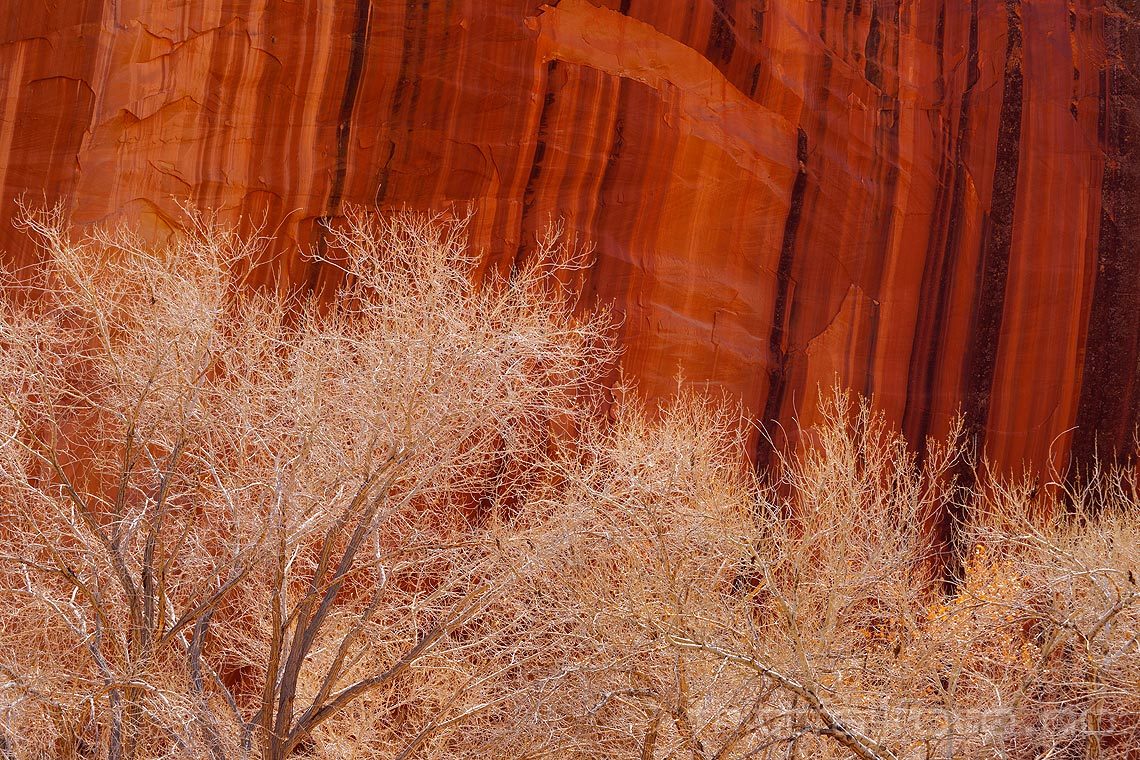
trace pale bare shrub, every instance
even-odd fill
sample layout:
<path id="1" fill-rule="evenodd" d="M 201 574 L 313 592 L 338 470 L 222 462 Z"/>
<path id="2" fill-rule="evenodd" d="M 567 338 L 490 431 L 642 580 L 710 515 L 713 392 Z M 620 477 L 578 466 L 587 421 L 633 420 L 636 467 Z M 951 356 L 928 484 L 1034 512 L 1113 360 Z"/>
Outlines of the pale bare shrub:
<path id="1" fill-rule="evenodd" d="M 741 419 L 690 396 L 649 417 L 625 408 L 613 429 L 583 445 L 592 454 L 569 464 L 557 503 L 583 525 L 564 521 L 561 536 L 572 536 L 567 564 L 541 598 L 569 628 L 555 650 L 562 665 L 546 677 L 548 693 L 517 726 L 533 726 L 534 755 L 600 757 L 838 757 L 891 758 L 1134 757 L 1140 692 L 1134 576 L 1138 514 L 1134 488 L 1122 474 L 1085 498 L 1084 520 L 1067 517 L 1064 502 L 1047 504 L 1029 488 L 995 482 L 970 490 L 954 479 L 967 454 L 952 443 L 930 442 L 921 463 L 870 404 L 836 392 L 824 408 L 824 422 L 802 435 L 803 448 L 785 455 L 766 485 L 751 483 L 742 467 Z M 955 596 L 945 597 L 938 575 L 942 549 L 928 534 L 932 512 L 950 507 L 971 517 L 960 529 L 968 550 Z M 1104 514 L 1089 518 L 1092 503 Z"/>
<path id="2" fill-rule="evenodd" d="M 192 215 L 188 234 L 156 248 L 122 231 L 70 236 L 58 214 L 29 214 L 24 223 L 43 245 L 45 266 L 0 312 L 0 579 L 0 756 L 24 758 L 443 758 L 923 758 L 1136 757 L 1140 708 L 1138 497 L 1134 472 L 1100 472 L 1076 485 L 1009 483 L 986 476 L 960 444 L 962 423 L 919 458 L 871 403 L 837 391 L 826 399 L 822 420 L 760 477 L 746 463 L 750 424 L 732 403 L 680 388 L 675 398 L 648 405 L 631 386 L 601 389 L 616 356 L 604 319 L 577 304 L 568 283 L 585 260 L 553 232 L 509 277 L 477 281 L 460 222 L 409 214 L 385 219 L 357 212 L 325 234 L 327 265 L 343 269 L 345 286 L 327 302 L 249 291 L 233 274 L 259 255 L 262 237 L 242 238 Z M 929 529 L 946 512 L 956 515 L 957 557 Z"/>
<path id="3" fill-rule="evenodd" d="M 1140 618 L 1140 593 L 1134 577 L 1140 558 L 1138 508 L 1133 474 L 1099 471 L 1085 488 L 1051 491 L 1043 501 L 1032 483 L 992 484 L 984 500 L 977 504 L 967 529 L 970 547 L 959 595 L 933 606 L 925 633 L 939 650 L 939 702 L 952 708 L 945 719 L 955 725 L 955 751 L 963 754 L 1025 758 L 1048 756 L 1111 758 L 1135 757 L 1140 743 L 1140 652 L 1136 649 Z"/>
<path id="4" fill-rule="evenodd" d="M 387 757 L 420 744 L 435 728 L 472 710 L 461 694 L 491 674 L 463 668 L 475 626 L 480 647 L 506 646 L 511 621 L 484 615 L 514 582 L 510 566 L 499 560 L 503 538 L 488 530 L 504 494 L 546 479 L 553 432 L 584 412 L 613 353 L 600 317 L 576 317 L 576 305 L 554 275 L 579 260 L 553 236 L 512 278 L 474 283 L 461 223 L 410 215 L 382 220 L 355 213 L 329 234 L 330 248 L 350 280 L 334 303 L 289 302 L 235 288 L 230 273 L 257 245 L 205 223 L 157 251 L 124 232 L 69 237 L 57 212 L 29 214 L 24 223 L 45 248 L 45 266 L 29 298 L 13 299 L 2 315 L 4 521 L 0 554 L 6 590 L 0 617 L 0 725 L 8 750 L 20 756 L 162 757 L 257 755 L 276 758 L 355 746 Z"/>
<path id="5" fill-rule="evenodd" d="M 866 704 L 882 691 L 878 667 L 899 640 L 915 629 L 921 593 L 928 583 L 921 531 L 922 509 L 931 489 L 913 469 L 913 457 L 866 406 L 850 421 L 850 400 L 840 395 L 812 450 L 786 461 L 780 483 L 764 490 L 752 483 L 743 465 L 743 420 L 698 398 L 682 397 L 650 420 L 628 408 L 607 437 L 594 443 L 588 468 L 571 468 L 576 485 L 560 497 L 573 499 L 576 488 L 593 511 L 592 530 L 579 532 L 564 606 L 576 609 L 585 627 L 579 635 L 594 647 L 576 667 L 559 674 L 562 689 L 581 691 L 573 719 L 579 752 L 588 756 L 663 757 L 679 754 L 700 758 L 779 755 L 792 746 L 819 753 L 831 745 L 867 758 L 891 755 L 869 732 L 882 728 Z"/>

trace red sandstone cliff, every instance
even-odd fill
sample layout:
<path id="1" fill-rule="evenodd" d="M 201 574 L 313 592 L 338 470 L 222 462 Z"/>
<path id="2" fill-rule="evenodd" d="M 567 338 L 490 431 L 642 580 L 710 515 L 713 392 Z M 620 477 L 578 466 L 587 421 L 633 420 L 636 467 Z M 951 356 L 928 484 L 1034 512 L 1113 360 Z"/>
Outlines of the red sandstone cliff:
<path id="1" fill-rule="evenodd" d="M 763 419 L 809 419 L 817 385 L 834 377 L 876 398 L 913 438 L 939 433 L 960 405 L 992 455 L 1007 465 L 1088 457 L 1126 444 L 1140 415 L 1137 363 L 1140 345 L 1140 17 L 1134 0 L 554 0 L 544 4 L 522 0 L 10 0 L 0 21 L 0 241 L 10 263 L 29 264 L 35 255 L 10 226 L 17 194 L 67 202 L 77 223 L 126 216 L 157 232 L 177 219 L 176 198 L 280 223 L 283 243 L 319 244 L 315 222 L 352 203 L 439 208 L 454 202 L 475 203 L 474 240 L 492 265 L 507 267 L 551 217 L 562 216 L 600 255 L 587 280 L 588 293 L 621 313 L 627 365 L 650 391 L 670 389 L 679 364 L 688 380 L 712 380 L 730 389 Z M 273 264 L 298 286 L 329 287 L 336 277 L 289 256 Z"/>

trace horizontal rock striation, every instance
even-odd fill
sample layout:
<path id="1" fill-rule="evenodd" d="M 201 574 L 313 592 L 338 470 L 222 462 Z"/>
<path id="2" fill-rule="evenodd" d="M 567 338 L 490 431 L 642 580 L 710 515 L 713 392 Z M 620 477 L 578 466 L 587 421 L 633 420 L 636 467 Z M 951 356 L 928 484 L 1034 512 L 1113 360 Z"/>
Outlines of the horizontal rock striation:
<path id="1" fill-rule="evenodd" d="M 1140 35 L 1136 0 L 847 0 L 496 0 L 73 0 L 51 3 L 15 0 L 0 22 L 0 241 L 11 266 L 34 264 L 35 252 L 11 226 L 18 196 L 66 203 L 77 223 L 126 218 L 157 235 L 177 224 L 181 200 L 260 222 L 281 237 L 257 275 L 303 288 L 335 288 L 339 271 L 306 262 L 295 249 L 322 246 L 320 227 L 348 203 L 429 209 L 475 207 L 472 235 L 488 266 L 508 269 L 553 217 L 597 247 L 597 262 L 582 278 L 584 293 L 619 313 L 627 366 L 651 395 L 670 391 L 677 375 L 727 389 L 767 423 L 811 422 L 817 390 L 835 379 L 874 398 L 914 441 L 943 433 L 958 408 L 989 455 L 1005 467 L 1057 467 L 1126 449 L 1140 414 Z"/>

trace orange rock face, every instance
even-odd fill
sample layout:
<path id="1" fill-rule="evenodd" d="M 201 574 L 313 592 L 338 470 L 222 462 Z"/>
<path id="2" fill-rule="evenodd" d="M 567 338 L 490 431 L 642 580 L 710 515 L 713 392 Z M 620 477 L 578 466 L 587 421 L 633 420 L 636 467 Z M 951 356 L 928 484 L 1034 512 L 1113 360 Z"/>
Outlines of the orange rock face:
<path id="1" fill-rule="evenodd" d="M 627 365 L 652 395 L 673 389 L 676 375 L 726 388 L 763 420 L 811 422 L 817 389 L 835 379 L 874 397 L 915 441 L 941 432 L 959 407 L 991 456 L 1007 467 L 1063 465 L 1125 448 L 1140 416 L 1137 361 L 1140 356 L 1140 17 L 1134 0 L 653 0 L 302 0 L 13 0 L 0 26 L 0 244 L 14 266 L 34 262 L 34 250 L 10 227 L 17 196 L 66 202 L 76 223 L 126 217 L 156 234 L 177 223 L 179 199 L 260 220 L 281 233 L 281 256 L 260 265 L 298 287 L 335 287 L 337 272 L 304 262 L 295 247 L 321 246 L 320 225 L 348 203 L 431 209 L 474 204 L 473 240 L 490 266 L 509 267 L 552 217 L 597 246 L 598 260 L 585 279 L 589 295 L 619 313 Z"/>

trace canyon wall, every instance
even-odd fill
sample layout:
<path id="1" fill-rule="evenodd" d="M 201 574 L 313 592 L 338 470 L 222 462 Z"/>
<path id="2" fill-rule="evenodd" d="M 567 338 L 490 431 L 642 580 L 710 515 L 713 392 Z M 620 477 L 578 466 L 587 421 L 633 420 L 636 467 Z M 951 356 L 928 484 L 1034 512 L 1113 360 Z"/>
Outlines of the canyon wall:
<path id="1" fill-rule="evenodd" d="M 21 194 L 34 203 L 63 201 L 76 223 L 126 219 L 157 235 L 179 224 L 181 201 L 264 222 L 280 239 L 258 271 L 302 288 L 335 288 L 336 268 L 315 266 L 296 251 L 321 246 L 321 223 L 351 204 L 420 209 L 475 208 L 471 234 L 487 265 L 507 270 L 555 217 L 597 250 L 596 263 L 580 280 L 586 296 L 618 313 L 626 365 L 651 395 L 670 391 L 678 377 L 727 389 L 765 422 L 811 422 L 818 387 L 835 379 L 874 398 L 913 440 L 942 433 L 958 408 L 991 457 L 1009 468 L 1059 466 L 1126 448 L 1140 413 L 1137 364 L 1140 345 L 1140 38 L 1136 0 L 348 0 L 11 0 L 0 22 L 0 244 L 9 266 L 34 265 L 36 252 L 11 224 Z"/>

